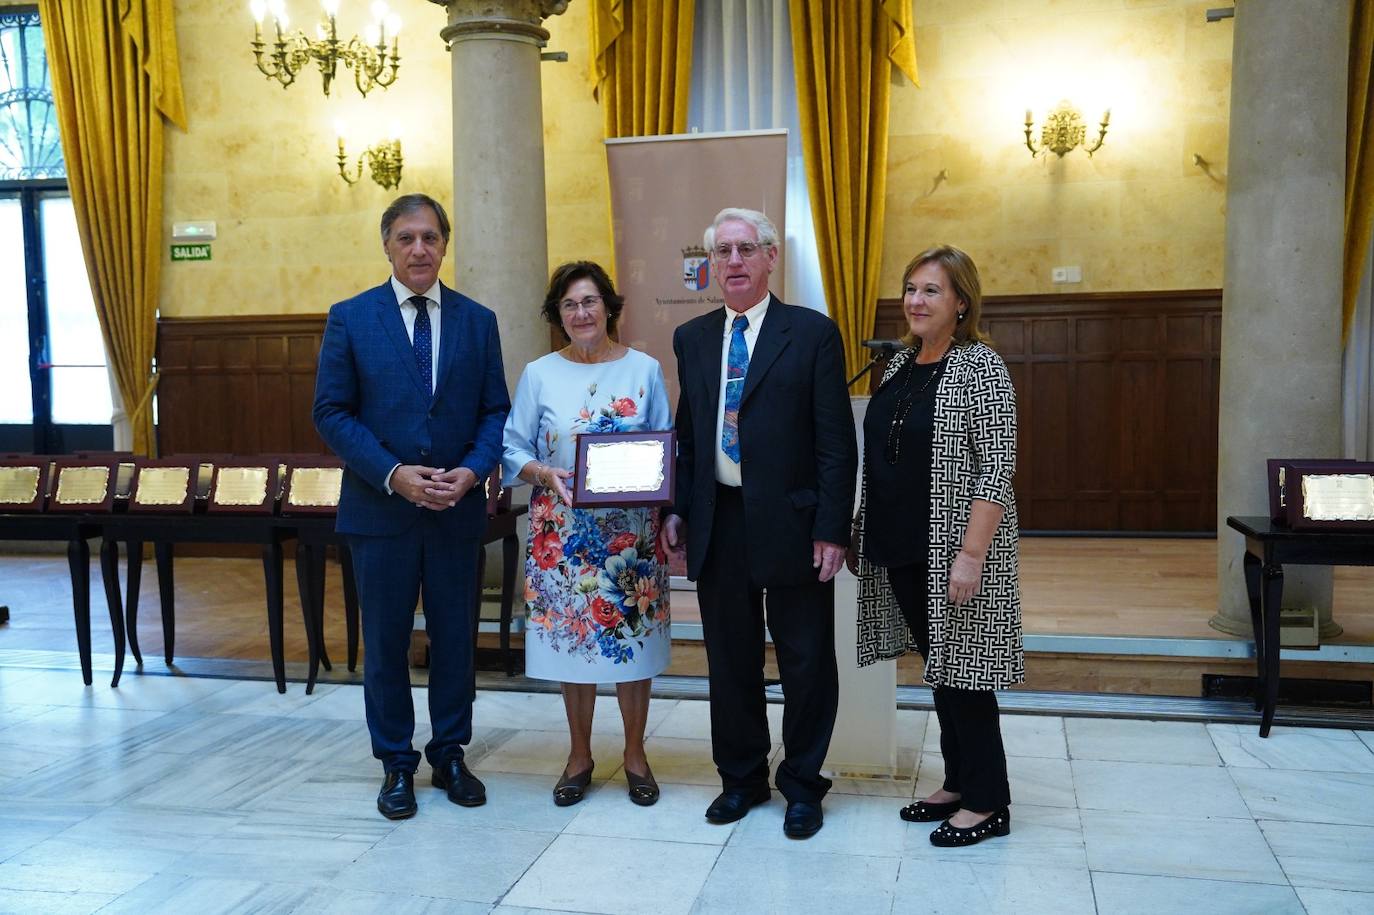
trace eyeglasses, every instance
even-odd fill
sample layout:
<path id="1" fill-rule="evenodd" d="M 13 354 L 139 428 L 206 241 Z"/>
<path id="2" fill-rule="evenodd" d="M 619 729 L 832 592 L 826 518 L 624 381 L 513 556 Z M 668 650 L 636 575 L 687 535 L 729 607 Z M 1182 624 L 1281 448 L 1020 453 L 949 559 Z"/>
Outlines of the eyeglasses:
<path id="1" fill-rule="evenodd" d="M 711 250 L 715 258 L 722 261 L 728 261 L 731 256 L 732 250 L 737 251 L 742 259 L 750 259 L 760 252 L 764 246 L 756 243 L 748 242 L 743 242 L 736 244 L 720 243 Z"/>
<path id="2" fill-rule="evenodd" d="M 559 303 L 560 312 L 571 315 L 575 313 L 580 308 L 590 312 L 603 302 L 602 296 L 597 294 L 592 294 L 586 296 L 579 300 L 566 299 Z"/>

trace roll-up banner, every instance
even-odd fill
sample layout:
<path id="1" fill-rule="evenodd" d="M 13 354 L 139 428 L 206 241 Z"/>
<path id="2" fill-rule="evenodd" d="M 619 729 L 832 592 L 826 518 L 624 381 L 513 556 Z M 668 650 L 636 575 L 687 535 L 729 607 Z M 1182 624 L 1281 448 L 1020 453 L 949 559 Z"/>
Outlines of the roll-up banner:
<path id="1" fill-rule="evenodd" d="M 607 140 L 616 263 L 616 289 L 627 300 L 617 328 L 620 341 L 653 356 L 662 364 L 671 404 L 676 408 L 677 378 L 672 348 L 672 331 L 686 320 L 724 306 L 703 241 L 703 232 L 722 208 L 734 206 L 763 211 L 776 224 L 780 240 L 785 237 L 787 130 L 704 133 Z M 783 258 L 786 252 L 780 247 L 779 259 L 772 275 L 772 290 L 785 300 Z"/>

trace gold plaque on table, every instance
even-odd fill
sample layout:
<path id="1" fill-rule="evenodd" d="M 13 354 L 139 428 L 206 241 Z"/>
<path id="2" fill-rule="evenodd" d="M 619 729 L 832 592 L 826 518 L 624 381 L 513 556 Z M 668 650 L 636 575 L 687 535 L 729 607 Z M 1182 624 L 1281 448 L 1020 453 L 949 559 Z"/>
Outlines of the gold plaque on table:
<path id="1" fill-rule="evenodd" d="M 75 506 L 102 505 L 108 501 L 110 476 L 110 466 L 68 466 L 60 468 L 56 494 L 54 500 L 59 506 Z"/>
<path id="2" fill-rule="evenodd" d="M 269 468 L 264 467 L 219 466 L 215 472 L 215 485 L 212 497 L 212 504 L 221 507 L 255 508 L 261 506 L 268 499 Z"/>
<path id="3" fill-rule="evenodd" d="M 1314 521 L 1347 521 L 1374 522 L 1374 474 L 1305 474 L 1301 479 L 1304 518 Z"/>
<path id="4" fill-rule="evenodd" d="M 181 506 L 186 502 L 189 494 L 191 472 L 189 467 L 144 467 L 139 470 L 137 488 L 133 501 L 138 506 Z"/>
<path id="5" fill-rule="evenodd" d="M 297 467 L 292 470 L 289 491 L 286 502 L 289 508 L 337 508 L 340 498 L 343 475 L 343 467 Z"/>
<path id="6" fill-rule="evenodd" d="M 31 466 L 10 466 L 0 467 L 0 509 L 21 506 L 26 507 L 32 505 L 37 500 L 42 467 L 30 465 Z"/>

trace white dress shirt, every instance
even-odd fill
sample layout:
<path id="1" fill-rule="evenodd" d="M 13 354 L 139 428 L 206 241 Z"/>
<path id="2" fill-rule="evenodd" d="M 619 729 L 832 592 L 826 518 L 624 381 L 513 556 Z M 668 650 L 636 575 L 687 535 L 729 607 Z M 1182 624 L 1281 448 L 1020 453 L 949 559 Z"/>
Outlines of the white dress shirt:
<path id="1" fill-rule="evenodd" d="M 727 307 L 725 311 L 720 374 L 720 393 L 716 420 L 715 455 L 716 479 L 723 484 L 736 487 L 742 486 L 742 474 L 740 465 L 730 458 L 721 447 L 725 412 L 729 349 L 735 318 L 740 314 Z M 753 307 L 742 313 L 749 323 L 743 335 L 751 360 L 757 339 L 772 295 L 767 292 L 763 299 Z"/>
<path id="2" fill-rule="evenodd" d="M 430 318 L 431 334 L 431 395 L 437 383 L 440 347 L 441 322 L 440 317 L 440 284 L 438 280 L 423 294 L 427 300 L 427 312 Z M 418 314 L 417 307 L 408 300 L 416 294 L 397 279 L 393 274 L 390 280 L 392 289 L 396 297 L 407 335 L 413 346 L 415 322 Z M 390 481 L 395 469 L 401 465 L 397 463 L 388 474 L 384 482 L 384 488 L 388 495 L 392 493 Z"/>
<path id="3" fill-rule="evenodd" d="M 431 353 L 431 394 L 436 386 L 440 348 L 440 285 L 437 280 L 424 294 L 427 301 L 427 309 L 430 320 L 432 344 Z M 414 328 L 417 315 L 417 307 L 408 300 L 416 294 L 402 283 L 393 275 L 391 279 L 391 286 L 396 296 L 407 335 L 413 346 L 414 340 Z"/>

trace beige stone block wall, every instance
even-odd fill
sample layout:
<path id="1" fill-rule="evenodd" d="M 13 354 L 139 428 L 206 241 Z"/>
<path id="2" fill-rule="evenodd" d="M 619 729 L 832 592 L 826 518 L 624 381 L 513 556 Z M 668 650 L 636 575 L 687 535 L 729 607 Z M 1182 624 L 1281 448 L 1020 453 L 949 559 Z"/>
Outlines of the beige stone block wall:
<path id="1" fill-rule="evenodd" d="M 1224 252 L 1225 179 L 1232 23 L 1205 23 L 1207 3 L 1167 0 L 924 0 L 915 5 L 921 89 L 895 76 L 891 107 L 889 174 L 881 295 L 898 296 L 903 269 L 913 254 L 942 241 L 966 248 L 980 264 L 986 293 L 998 294 L 1180 289 L 1221 286 Z M 1091 160 L 1081 151 L 1033 159 L 1023 143 L 1024 111 L 1034 110 L 1037 140 L 1044 113 L 1066 97 L 1080 107 L 1091 139 L 1105 106 L 1113 111 L 1106 143 Z M 1052 266 L 1081 266 L 1084 280 L 1080 284 L 1052 285 Z M 1192 162 L 1195 152 L 1212 164 L 1213 179 Z"/>
<path id="2" fill-rule="evenodd" d="M 445 10 L 426 0 L 391 0 L 390 5 L 402 18 L 400 76 L 393 86 L 361 96 L 343 69 L 325 98 L 317 71 L 304 73 L 285 90 L 256 71 L 249 46 L 253 23 L 246 4 L 209 0 L 176 0 L 177 28 L 189 129 L 167 131 L 165 222 L 168 244 L 172 221 L 213 218 L 219 225 L 211 262 L 172 263 L 165 244 L 161 313 L 174 317 L 323 312 L 330 304 L 384 280 L 388 274 L 377 228 L 382 209 L 398 193 L 425 191 L 451 207 L 452 186 L 450 61 L 438 32 L 446 24 Z M 599 110 L 590 93 L 586 4 L 573 3 L 567 15 L 549 20 L 551 50 L 567 50 L 569 63 L 544 63 L 543 76 L 548 188 L 550 265 L 575 257 L 611 262 L 609 199 Z M 335 124 L 344 124 L 350 157 L 394 130 L 399 131 L 405 162 L 402 184 L 387 192 L 368 177 L 350 188 L 337 176 Z M 342 36 L 361 32 L 370 17 L 362 0 L 344 0 L 338 25 Z M 293 28 L 313 29 L 319 7 L 313 0 L 288 0 Z M 462 252 L 450 249 L 442 276 L 450 284 Z"/>

